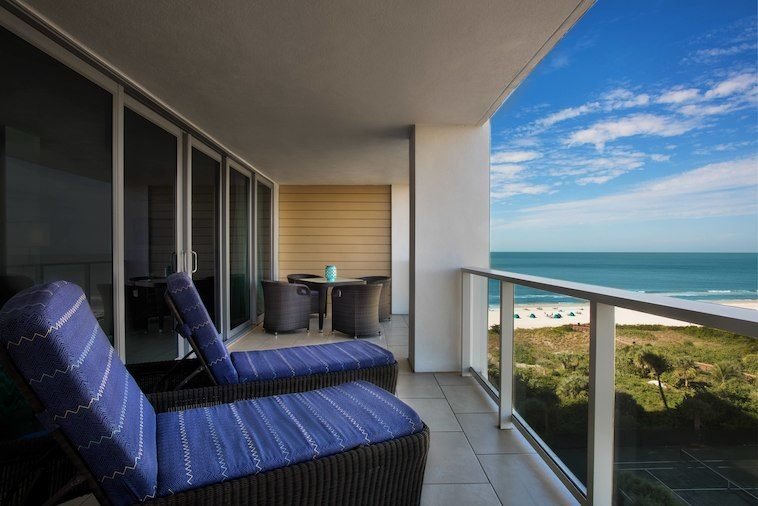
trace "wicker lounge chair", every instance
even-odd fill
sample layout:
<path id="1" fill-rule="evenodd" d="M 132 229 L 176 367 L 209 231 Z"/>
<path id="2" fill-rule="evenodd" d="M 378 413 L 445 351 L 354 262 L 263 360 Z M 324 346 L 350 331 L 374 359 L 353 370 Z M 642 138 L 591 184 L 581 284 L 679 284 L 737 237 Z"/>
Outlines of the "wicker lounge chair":
<path id="1" fill-rule="evenodd" d="M 367 276 L 358 278 L 364 280 L 368 284 L 378 284 L 382 285 L 379 306 L 379 321 L 387 321 L 391 319 L 391 278 L 387 276 Z"/>
<path id="2" fill-rule="evenodd" d="M 334 288 L 332 292 L 332 326 L 333 330 L 341 332 L 353 337 L 373 337 L 381 334 L 381 329 L 378 316 L 380 295 L 383 285 L 375 284 L 367 284 L 365 285 L 351 285 Z"/>
<path id="3" fill-rule="evenodd" d="M 288 282 L 292 284 L 297 284 L 298 280 L 305 279 L 319 278 L 320 276 L 312 274 L 301 273 L 299 274 L 291 274 L 287 276 Z M 315 314 L 319 313 L 319 295 L 318 291 L 310 290 L 311 303 L 310 310 L 311 314 Z"/>
<path id="4" fill-rule="evenodd" d="M 167 302 L 179 323 L 179 332 L 188 339 L 199 360 L 200 368 L 206 371 L 212 385 L 236 384 L 246 398 L 305 391 L 355 380 L 366 380 L 394 394 L 398 372 L 396 360 L 391 352 L 372 343 L 348 341 L 337 343 L 255 351 L 229 353 L 209 318 L 189 276 L 185 273 L 175 273 L 168 277 Z M 299 286 L 283 284 L 291 288 Z"/>
<path id="5" fill-rule="evenodd" d="M 367 382 L 355 382 L 308 392 L 219 404 L 234 386 L 217 386 L 187 403 L 187 391 L 150 396 L 143 394 L 114 351 L 89 308 L 81 288 L 68 282 L 56 282 L 27 289 L 13 297 L 0 313 L 0 363 L 19 386 L 39 418 L 76 467 L 78 474 L 72 485 L 84 483 L 102 504 L 419 504 L 429 439 L 428 429 L 412 409 L 387 392 Z M 177 405 L 176 400 L 179 393 L 185 398 Z"/>

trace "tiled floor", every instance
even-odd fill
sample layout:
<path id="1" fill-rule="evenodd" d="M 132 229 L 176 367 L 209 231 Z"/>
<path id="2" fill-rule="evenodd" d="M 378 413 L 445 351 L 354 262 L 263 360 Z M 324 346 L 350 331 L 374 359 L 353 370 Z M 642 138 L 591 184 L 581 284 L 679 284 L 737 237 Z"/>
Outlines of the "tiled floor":
<path id="1" fill-rule="evenodd" d="M 578 504 L 517 431 L 499 430 L 496 425 L 496 406 L 472 378 L 453 373 L 412 373 L 407 361 L 408 347 L 408 316 L 394 315 L 391 320 L 382 324 L 383 335 L 369 340 L 391 350 L 397 358 L 400 368 L 396 395 L 414 408 L 429 427 L 432 433 L 422 496 L 422 505 L 551 505 Z M 328 319 L 323 334 L 318 333 L 316 319 L 311 322 L 312 331 L 284 334 L 275 337 L 257 329 L 232 345 L 231 349 L 235 351 L 335 342 L 349 338 L 339 333 L 331 333 Z"/>
<path id="2" fill-rule="evenodd" d="M 408 324 L 406 315 L 393 315 L 392 320 L 382 324 L 382 335 L 369 340 L 391 350 L 398 360 L 400 372 L 397 388 L 397 395 L 416 410 L 431 430 L 431 441 L 422 495 L 422 504 L 431 506 L 462 505 L 553 505 L 578 504 L 517 431 L 499 430 L 496 425 L 496 406 L 472 378 L 453 373 L 412 373 L 407 361 L 408 349 Z M 312 332 L 282 333 L 275 337 L 257 329 L 232 344 L 230 350 L 237 351 L 337 342 L 349 338 L 338 333 L 332 334 L 327 320 L 324 334 L 319 334 L 315 318 L 311 323 Z M 91 498 L 81 498 L 71 502 L 70 506 L 91 506 L 97 503 Z"/>

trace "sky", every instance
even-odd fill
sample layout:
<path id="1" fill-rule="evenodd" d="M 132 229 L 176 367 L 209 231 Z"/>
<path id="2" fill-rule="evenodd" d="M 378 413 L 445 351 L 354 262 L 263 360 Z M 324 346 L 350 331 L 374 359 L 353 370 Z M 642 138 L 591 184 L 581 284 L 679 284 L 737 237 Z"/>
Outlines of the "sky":
<path id="1" fill-rule="evenodd" d="M 754 0 L 698 1 L 645 1 L 598 0 L 506 101 L 491 120 L 491 251 L 573 251 L 758 252 L 758 4 Z"/>

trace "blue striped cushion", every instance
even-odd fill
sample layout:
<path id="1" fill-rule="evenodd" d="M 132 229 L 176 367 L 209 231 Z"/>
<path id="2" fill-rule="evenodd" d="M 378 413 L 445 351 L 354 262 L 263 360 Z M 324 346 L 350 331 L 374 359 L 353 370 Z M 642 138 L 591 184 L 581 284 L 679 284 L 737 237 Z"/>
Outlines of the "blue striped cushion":
<path id="1" fill-rule="evenodd" d="M 208 365 L 211 373 L 218 384 L 234 384 L 239 382 L 238 375 L 231 361 L 227 350 L 212 321 L 204 305 L 194 284 L 187 273 L 180 272 L 170 275 L 167 279 L 167 291 L 181 318 L 188 327 L 200 350 L 195 350 L 201 354 Z"/>
<path id="2" fill-rule="evenodd" d="M 389 393 L 367 382 L 354 382 L 309 392 L 276 396 L 178 412 L 160 413 L 157 420 L 159 475 L 159 495 L 169 494 L 262 472 L 347 451 L 363 445 L 376 444 L 422 431 L 423 423 L 411 408 Z"/>
<path id="3" fill-rule="evenodd" d="M 30 288 L 21 292 L 8 301 L 0 314 L 0 344 L 6 348 L 12 362 L 33 390 L 45 409 L 43 420 L 50 427 L 59 426 L 81 456 L 113 504 L 130 504 L 156 495 L 158 471 L 155 434 L 156 423 L 154 410 L 116 354 L 92 312 L 80 287 L 67 282 L 56 282 Z"/>
<path id="4" fill-rule="evenodd" d="M 384 366 L 394 364 L 395 358 L 391 352 L 375 344 L 363 341 L 354 340 L 346 342 L 255 351 L 231 353 L 231 359 L 237 371 L 241 382 L 268 380 L 280 378 Z"/>

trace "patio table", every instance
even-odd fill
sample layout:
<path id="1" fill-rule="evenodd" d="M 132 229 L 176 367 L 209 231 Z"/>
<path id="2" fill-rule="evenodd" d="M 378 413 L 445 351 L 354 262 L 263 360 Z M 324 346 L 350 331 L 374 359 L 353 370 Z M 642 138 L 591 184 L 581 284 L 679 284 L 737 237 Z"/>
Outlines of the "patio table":
<path id="1" fill-rule="evenodd" d="M 366 284 L 365 280 L 349 278 L 338 278 L 333 281 L 329 281 L 323 278 L 309 278 L 297 279 L 298 284 L 302 284 L 313 290 L 317 290 L 319 294 L 319 332 L 323 333 L 323 326 L 327 303 L 327 293 L 329 288 L 341 286 Z"/>

